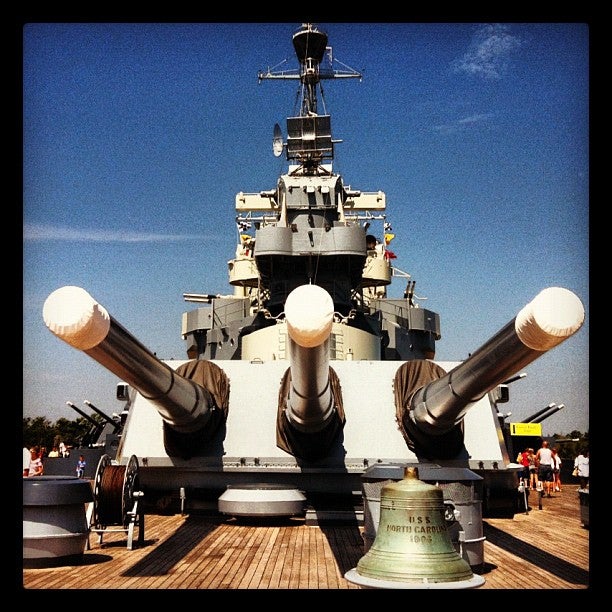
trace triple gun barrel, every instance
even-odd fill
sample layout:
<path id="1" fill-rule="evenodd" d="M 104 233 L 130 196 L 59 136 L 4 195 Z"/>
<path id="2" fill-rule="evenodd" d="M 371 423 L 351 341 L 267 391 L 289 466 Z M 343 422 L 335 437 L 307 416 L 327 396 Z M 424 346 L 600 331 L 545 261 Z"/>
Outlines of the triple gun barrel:
<path id="1" fill-rule="evenodd" d="M 527 365 L 574 334 L 584 323 L 584 309 L 580 299 L 567 289 L 552 287 L 542 291 L 507 324 L 469 357 L 447 373 L 441 371 L 437 378 L 415 389 L 401 414 L 400 421 L 405 435 L 416 449 L 431 457 L 440 456 L 440 446 L 447 445 L 449 435 L 456 440 L 459 427 L 472 404 Z M 43 310 L 43 317 L 48 328 L 62 340 L 84 352 L 134 388 L 155 406 L 165 424 L 178 434 L 191 434 L 205 428 L 215 408 L 212 392 L 194 381 L 181 376 L 147 349 L 84 290 L 78 287 L 68 286 L 57 290 L 48 297 Z M 317 285 L 303 285 L 290 293 L 285 303 L 285 318 L 289 340 L 290 388 L 286 402 L 285 415 L 290 426 L 300 433 L 314 434 L 326 428 L 332 417 L 337 400 L 330 385 L 329 346 L 333 322 L 333 303 L 328 293 Z"/>

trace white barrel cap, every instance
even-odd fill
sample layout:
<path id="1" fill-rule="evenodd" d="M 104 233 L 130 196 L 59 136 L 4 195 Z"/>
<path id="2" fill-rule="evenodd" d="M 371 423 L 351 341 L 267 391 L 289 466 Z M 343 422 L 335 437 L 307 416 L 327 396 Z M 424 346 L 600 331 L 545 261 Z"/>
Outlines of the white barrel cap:
<path id="1" fill-rule="evenodd" d="M 546 351 L 556 346 L 575 333 L 583 324 L 585 317 L 585 313 L 583 305 L 579 298 L 572 292 L 564 288 L 556 287 L 550 287 L 542 291 L 528 304 L 519 312 L 515 319 L 515 330 L 521 342 L 533 350 Z"/>
<path id="2" fill-rule="evenodd" d="M 318 285 L 302 285 L 293 290 L 289 295 L 285 303 L 285 317 L 290 337 L 300 346 L 308 348 L 318 346 L 328 338 L 332 330 L 334 308 L 333 301 L 329 293 Z"/>
<path id="3" fill-rule="evenodd" d="M 46 325 L 54 334 L 75 348 L 82 350 L 92 349 L 105 339 L 110 328 L 110 316 L 104 307 L 97 303 L 84 289 L 74 286 L 65 286 L 51 293 L 46 300 L 43 309 L 43 318 Z"/>

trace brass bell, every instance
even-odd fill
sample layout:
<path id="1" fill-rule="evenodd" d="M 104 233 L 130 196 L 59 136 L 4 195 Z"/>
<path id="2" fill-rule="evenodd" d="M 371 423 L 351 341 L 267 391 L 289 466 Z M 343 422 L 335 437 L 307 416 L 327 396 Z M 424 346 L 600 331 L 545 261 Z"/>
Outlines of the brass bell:
<path id="1" fill-rule="evenodd" d="M 430 485 L 418 479 L 418 468 L 408 467 L 405 471 L 403 480 L 385 485 L 381 490 L 380 517 L 376 537 L 368 552 L 360 559 L 356 567 L 345 574 L 346 580 L 371 588 L 474 588 L 484 584 L 484 578 L 473 573 L 469 565 L 456 551 L 448 534 L 442 490 L 436 486 Z"/>

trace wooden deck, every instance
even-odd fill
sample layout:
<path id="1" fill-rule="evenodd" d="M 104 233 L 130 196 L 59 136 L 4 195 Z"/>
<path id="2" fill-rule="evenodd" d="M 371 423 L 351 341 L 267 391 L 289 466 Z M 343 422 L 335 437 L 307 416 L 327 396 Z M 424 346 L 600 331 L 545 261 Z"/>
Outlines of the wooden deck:
<path id="1" fill-rule="evenodd" d="M 146 514 L 144 524 L 144 544 L 138 547 L 135 529 L 133 550 L 127 550 L 127 534 L 123 531 L 105 534 L 101 547 L 96 533 L 90 533 L 91 550 L 86 550 L 78 565 L 23 569 L 23 590 L 62 589 L 361 589 L 357 585 L 346 580 L 343 575 L 355 566 L 364 553 L 362 535 L 363 527 L 344 525 L 310 526 L 302 519 L 248 521 L 200 514 L 172 515 Z M 474 570 L 485 578 L 485 583 L 478 589 L 589 589 L 589 529 L 582 526 L 580 500 L 576 485 L 566 485 L 562 492 L 541 500 L 542 509 L 538 509 L 538 497 L 534 491 L 530 496 L 531 510 L 508 519 L 484 518 L 484 565 Z"/>

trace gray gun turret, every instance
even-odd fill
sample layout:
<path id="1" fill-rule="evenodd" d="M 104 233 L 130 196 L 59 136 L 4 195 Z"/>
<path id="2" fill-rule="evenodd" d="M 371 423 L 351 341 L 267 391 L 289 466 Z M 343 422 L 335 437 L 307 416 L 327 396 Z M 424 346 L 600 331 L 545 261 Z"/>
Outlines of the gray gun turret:
<path id="1" fill-rule="evenodd" d="M 197 454 L 212 437 L 220 423 L 225 419 L 229 386 L 221 369 L 213 363 L 203 361 L 189 362 L 175 370 L 160 360 L 108 314 L 105 308 L 99 304 L 84 290 L 78 287 L 66 286 L 55 291 L 47 298 L 43 310 L 43 317 L 46 325 L 55 335 L 73 347 L 81 350 L 133 387 L 154 405 L 164 422 L 164 441 L 168 453 L 185 457 Z"/>
<path id="2" fill-rule="evenodd" d="M 507 324 L 467 359 L 447 373 L 433 364 L 418 362 L 406 362 L 396 376 L 396 401 L 402 431 L 411 449 L 421 456 L 442 459 L 453 458 L 459 454 L 463 445 L 462 419 L 473 403 L 527 365 L 574 334 L 583 325 L 585 313 L 580 299 L 567 289 L 552 287 L 542 291 Z"/>

